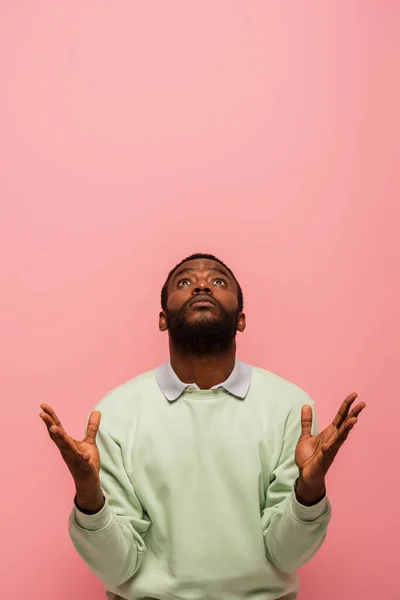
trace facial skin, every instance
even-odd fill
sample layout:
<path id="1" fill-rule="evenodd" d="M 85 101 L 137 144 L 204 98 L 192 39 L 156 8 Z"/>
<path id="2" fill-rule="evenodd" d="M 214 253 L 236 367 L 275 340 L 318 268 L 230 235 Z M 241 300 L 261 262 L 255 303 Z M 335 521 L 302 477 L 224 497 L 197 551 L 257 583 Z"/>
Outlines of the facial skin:
<path id="1" fill-rule="evenodd" d="M 196 259 L 182 264 L 171 277 L 168 286 L 168 295 L 167 310 L 160 313 L 159 326 L 161 331 L 169 331 L 171 347 L 185 354 L 202 355 L 223 353 L 231 349 L 235 349 L 234 340 L 237 331 L 243 332 L 246 325 L 244 312 L 239 312 L 238 305 L 238 288 L 234 279 L 227 269 L 217 262 L 207 259 Z"/>

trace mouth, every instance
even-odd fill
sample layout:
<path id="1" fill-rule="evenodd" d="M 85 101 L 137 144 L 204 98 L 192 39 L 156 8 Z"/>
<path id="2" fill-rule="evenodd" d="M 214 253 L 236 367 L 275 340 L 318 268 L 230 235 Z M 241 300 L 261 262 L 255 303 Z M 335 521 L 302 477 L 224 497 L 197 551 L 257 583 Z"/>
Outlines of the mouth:
<path id="1" fill-rule="evenodd" d="M 216 306 L 216 303 L 208 296 L 198 296 L 198 297 L 191 301 L 189 305 L 190 309 L 192 307 L 200 308 L 202 307 L 207 308 L 211 308 Z"/>
<path id="2" fill-rule="evenodd" d="M 214 306 L 216 305 L 209 301 L 198 301 L 193 303 L 189 306 L 197 308 L 204 307 L 216 307 Z"/>

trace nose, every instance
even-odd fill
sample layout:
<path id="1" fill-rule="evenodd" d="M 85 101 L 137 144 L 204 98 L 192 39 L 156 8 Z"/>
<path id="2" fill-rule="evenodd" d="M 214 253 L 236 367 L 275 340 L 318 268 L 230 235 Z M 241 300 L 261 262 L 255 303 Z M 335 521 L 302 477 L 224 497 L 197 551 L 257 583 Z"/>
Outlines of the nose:
<path id="1" fill-rule="evenodd" d="M 192 292 L 192 294 L 196 295 L 202 293 L 207 293 L 211 295 L 212 295 L 212 291 L 207 281 L 198 281 Z"/>

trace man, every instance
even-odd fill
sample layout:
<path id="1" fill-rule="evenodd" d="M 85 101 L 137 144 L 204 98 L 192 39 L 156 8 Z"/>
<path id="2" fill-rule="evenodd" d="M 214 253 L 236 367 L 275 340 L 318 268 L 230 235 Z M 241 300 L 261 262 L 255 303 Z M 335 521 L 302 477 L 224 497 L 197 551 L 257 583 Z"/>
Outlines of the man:
<path id="1" fill-rule="evenodd" d="M 236 360 L 236 331 L 244 332 L 243 293 L 232 271 L 214 255 L 196 254 L 184 259 L 171 271 L 162 290 L 159 329 L 169 333 L 170 362 L 133 379 L 107 394 L 88 418 L 86 438 L 79 442 L 67 435 L 53 409 L 44 403 L 40 414 L 71 473 L 77 489 L 68 530 L 76 550 L 95 575 L 104 582 L 109 599 L 178 600 L 252 600 L 295 599 L 298 591 L 297 569 L 311 559 L 325 539 L 331 508 L 326 495 L 325 476 L 334 458 L 366 404 L 360 403 L 350 410 L 357 394 L 348 395 L 332 423 L 320 434 L 310 397 L 295 385 L 267 371 Z"/>

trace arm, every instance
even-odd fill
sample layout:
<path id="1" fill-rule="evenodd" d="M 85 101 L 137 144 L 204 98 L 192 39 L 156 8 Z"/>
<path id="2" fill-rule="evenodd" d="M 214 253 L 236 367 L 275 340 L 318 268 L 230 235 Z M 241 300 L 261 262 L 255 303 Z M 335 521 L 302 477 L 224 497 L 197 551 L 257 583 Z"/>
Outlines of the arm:
<path id="1" fill-rule="evenodd" d="M 137 572 L 143 559 L 146 548 L 144 541 L 144 536 L 151 524 L 137 497 L 124 467 L 120 447 L 101 425 L 96 438 L 100 456 L 100 483 L 106 501 L 96 514 L 86 514 L 77 507 L 76 501 L 81 502 L 78 489 L 75 504 L 69 519 L 69 533 L 74 547 L 93 573 L 102 581 L 116 587 L 125 582 Z M 86 504 L 79 504 L 84 510 L 92 508 L 90 499 Z M 92 507 L 95 511 L 102 504 Z"/>
<path id="2" fill-rule="evenodd" d="M 286 426 L 282 452 L 277 465 L 273 472 L 266 496 L 265 507 L 261 514 L 262 526 L 266 555 L 275 566 L 282 571 L 292 573 L 305 564 L 313 557 L 324 541 L 331 515 L 331 509 L 329 501 L 326 496 L 316 504 L 312 506 L 305 506 L 298 501 L 294 489 L 294 485 L 299 475 L 299 470 L 295 461 L 295 451 L 301 432 L 301 404 L 296 408 L 292 409 L 288 416 Z M 317 420 L 314 413 L 313 429 L 316 434 L 319 430 Z M 308 403 L 313 405 L 311 399 L 307 396 Z"/>

